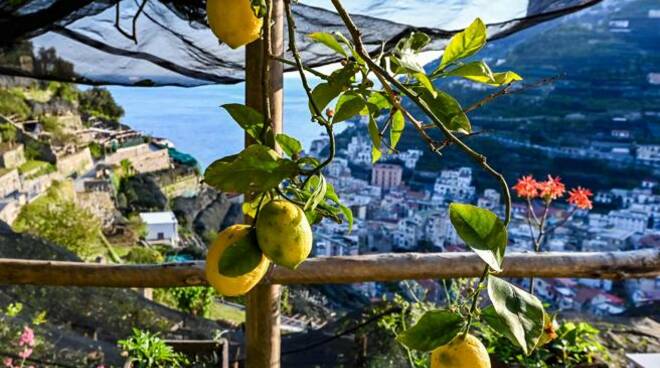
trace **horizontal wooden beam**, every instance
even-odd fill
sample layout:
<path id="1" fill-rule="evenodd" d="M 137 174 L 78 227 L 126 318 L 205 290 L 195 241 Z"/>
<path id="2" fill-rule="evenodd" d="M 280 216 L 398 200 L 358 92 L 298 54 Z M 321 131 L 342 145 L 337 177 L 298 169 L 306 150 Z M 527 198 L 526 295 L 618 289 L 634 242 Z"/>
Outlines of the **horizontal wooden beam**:
<path id="1" fill-rule="evenodd" d="M 453 252 L 449 253 L 393 253 L 353 256 L 311 258 L 294 271 L 275 266 L 264 280 L 266 284 L 322 284 L 404 280 L 409 279 L 428 279 L 478 277 L 483 270 L 483 262 L 472 252 Z M 88 286 L 129 288 L 134 287 L 167 287 L 207 285 L 204 274 L 204 261 L 151 265 L 116 265 L 70 262 L 12 259 L 0 259 L 0 285 Z M 614 279 L 654 277 L 660 276 L 660 249 L 648 249 L 635 251 L 583 253 L 579 252 L 511 253 L 506 256 L 501 277 L 530 277 L 552 278 L 561 277 Z"/>

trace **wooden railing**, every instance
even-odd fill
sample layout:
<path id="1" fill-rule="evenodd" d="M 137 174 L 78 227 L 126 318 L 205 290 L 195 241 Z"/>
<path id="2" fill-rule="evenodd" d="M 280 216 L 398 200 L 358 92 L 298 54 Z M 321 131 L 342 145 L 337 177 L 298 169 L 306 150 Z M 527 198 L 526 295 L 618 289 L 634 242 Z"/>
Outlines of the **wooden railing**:
<path id="1" fill-rule="evenodd" d="M 394 253 L 354 256 L 308 258 L 296 271 L 274 266 L 261 284 L 322 284 L 419 279 L 440 279 L 478 277 L 483 271 L 483 263 L 476 254 L 469 252 L 450 253 Z M 31 285 L 115 287 L 123 288 L 140 287 L 158 288 L 203 285 L 207 284 L 204 274 L 204 261 L 150 265 L 125 265 L 15 259 L 0 259 L 0 284 Z M 553 278 L 562 277 L 616 279 L 654 277 L 660 276 L 660 249 L 646 249 L 633 251 L 584 253 L 580 252 L 514 253 L 506 255 L 501 277 L 530 277 Z"/>

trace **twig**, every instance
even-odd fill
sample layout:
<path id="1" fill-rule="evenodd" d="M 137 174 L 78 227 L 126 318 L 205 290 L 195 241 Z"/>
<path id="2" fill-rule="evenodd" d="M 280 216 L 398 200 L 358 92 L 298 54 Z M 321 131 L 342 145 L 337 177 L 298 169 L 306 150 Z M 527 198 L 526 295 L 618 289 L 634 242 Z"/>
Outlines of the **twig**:
<path id="1" fill-rule="evenodd" d="M 353 39 L 357 53 L 363 59 L 379 78 L 380 80 L 385 79 L 405 94 L 427 115 L 431 118 L 433 122 L 443 133 L 450 141 L 458 146 L 478 163 L 483 169 L 496 178 L 500 185 L 505 201 L 505 216 L 504 220 L 505 226 L 509 224 L 511 217 L 511 197 L 507 183 L 503 175 L 491 167 L 487 162 L 486 157 L 476 152 L 454 135 L 444 124 L 430 109 L 427 104 L 420 100 L 418 96 L 388 73 L 371 59 L 363 44 L 360 32 L 353 22 L 350 16 L 343 6 L 340 0 L 331 0 L 335 8 L 342 19 Z"/>
<path id="2" fill-rule="evenodd" d="M 522 87 L 514 89 L 512 83 L 507 84 L 505 87 L 493 93 L 486 96 L 463 110 L 466 114 L 475 110 L 490 102 L 496 98 L 506 95 L 516 94 L 524 91 L 542 86 L 553 82 L 561 77 L 560 75 L 542 79 L 534 83 L 523 85 Z"/>
<path id="3" fill-rule="evenodd" d="M 265 0 L 266 12 L 263 22 L 263 36 L 261 44 L 262 57 L 261 60 L 262 106 L 264 121 L 260 135 L 263 142 L 266 142 L 266 133 L 271 125 L 271 119 L 270 96 L 271 89 L 270 76 L 270 61 L 267 56 L 271 54 L 271 39 L 270 34 L 271 26 L 272 8 L 270 0 Z"/>
<path id="4" fill-rule="evenodd" d="M 301 78 L 301 82 L 312 107 L 312 117 L 316 122 L 325 127 L 327 133 L 329 137 L 329 154 L 328 158 L 319 164 L 319 165 L 309 172 L 304 172 L 303 174 L 310 176 L 320 172 L 324 167 L 331 163 L 335 155 L 335 136 L 334 138 L 332 123 L 324 118 L 321 111 L 313 97 L 311 88 L 310 87 L 304 71 L 304 67 L 296 44 L 295 36 L 295 28 L 296 30 L 295 20 L 292 13 L 290 0 L 284 0 L 284 4 L 287 20 L 289 44 L 290 51 L 292 52 L 295 62 Z"/>
<path id="5" fill-rule="evenodd" d="M 303 69 L 308 72 L 324 80 L 328 80 L 329 76 L 314 69 L 314 68 L 303 65 Z M 270 54 L 272 55 L 269 55 L 270 58 L 279 62 L 283 64 L 289 65 L 297 68 L 297 63 L 294 61 L 289 60 L 285 58 L 277 56 Z"/>

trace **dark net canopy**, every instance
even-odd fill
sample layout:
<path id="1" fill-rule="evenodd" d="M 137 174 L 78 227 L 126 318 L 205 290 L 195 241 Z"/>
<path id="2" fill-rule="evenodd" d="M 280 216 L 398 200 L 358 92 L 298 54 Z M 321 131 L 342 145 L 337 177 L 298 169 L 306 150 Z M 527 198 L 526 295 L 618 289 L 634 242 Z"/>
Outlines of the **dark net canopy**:
<path id="1" fill-rule="evenodd" d="M 228 84 L 244 80 L 244 49 L 234 50 L 218 42 L 207 26 L 204 0 L 1 0 L 0 5 L 0 74 L 93 84 L 138 85 L 146 86 L 169 85 L 192 86 L 207 84 Z M 441 50 L 454 32 L 463 28 L 479 15 L 487 24 L 490 39 L 499 38 L 539 23 L 594 5 L 598 0 L 360 0 L 346 0 L 345 5 L 362 31 L 367 48 L 374 52 L 384 45 L 386 49 L 413 30 L 423 30 L 435 39 L 428 49 Z M 304 0 L 293 6 L 297 24 L 297 38 L 303 59 L 310 65 L 323 65 L 337 61 L 336 55 L 324 47 L 310 42 L 304 35 L 317 31 L 346 33 L 339 17 L 331 8 L 330 0 Z"/>

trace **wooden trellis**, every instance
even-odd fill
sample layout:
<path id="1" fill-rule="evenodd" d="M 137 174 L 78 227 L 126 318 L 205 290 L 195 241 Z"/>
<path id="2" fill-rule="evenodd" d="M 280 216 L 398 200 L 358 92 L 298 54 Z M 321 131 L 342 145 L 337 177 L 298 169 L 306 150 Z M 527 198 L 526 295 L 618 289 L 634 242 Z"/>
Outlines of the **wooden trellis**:
<path id="1" fill-rule="evenodd" d="M 415 253 L 313 258 L 306 261 L 295 271 L 275 266 L 259 285 L 248 295 L 246 315 L 246 364 L 248 368 L 275 368 L 280 366 L 280 317 L 279 304 L 281 284 L 314 284 L 449 278 L 478 277 L 483 273 L 483 263 L 475 253 Z M 171 287 L 205 285 L 204 262 L 192 262 L 158 265 L 107 265 L 70 262 L 12 259 L 0 259 L 0 284 L 115 287 Z M 660 249 L 622 252 L 571 253 L 514 253 L 506 256 L 501 277 L 573 277 L 618 279 L 660 276 Z M 270 112 L 273 132 L 282 132 L 283 87 L 282 64 L 269 57 L 269 74 L 263 75 L 262 60 L 269 55 L 283 56 L 284 9 L 282 0 L 272 0 L 271 40 L 268 52 L 264 52 L 262 42 L 256 41 L 246 47 L 246 104 L 262 112 L 266 109 L 263 99 L 264 87 L 269 91 Z"/>

